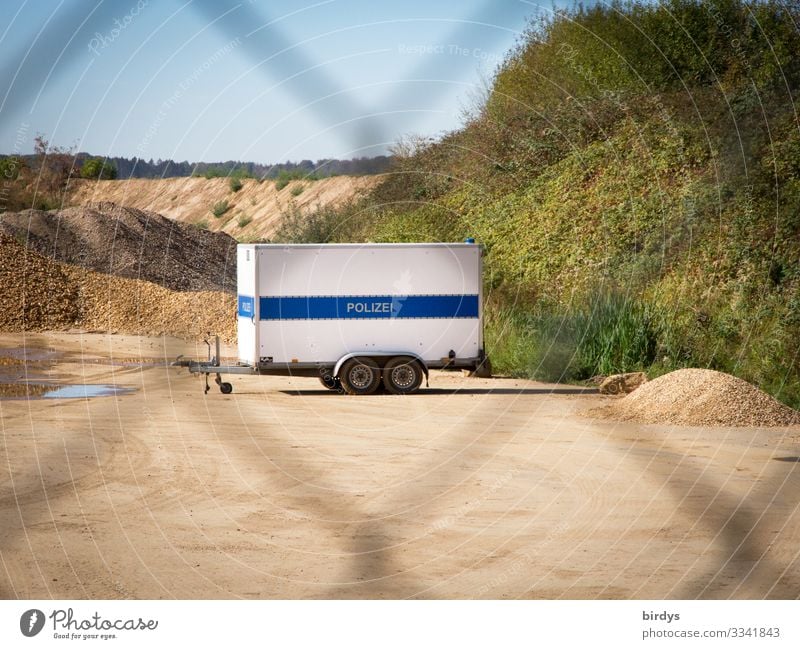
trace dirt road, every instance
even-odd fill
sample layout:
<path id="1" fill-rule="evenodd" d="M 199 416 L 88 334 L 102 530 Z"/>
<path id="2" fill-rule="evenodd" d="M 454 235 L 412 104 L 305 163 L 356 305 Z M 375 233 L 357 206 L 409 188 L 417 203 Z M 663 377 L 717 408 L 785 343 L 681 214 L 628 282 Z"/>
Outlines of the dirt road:
<path id="1" fill-rule="evenodd" d="M 0 596 L 7 598 L 659 598 L 794 598 L 800 596 L 800 476 L 797 428 L 766 430 L 645 426 L 594 421 L 578 414 L 607 399 L 575 388 L 508 379 L 480 380 L 435 372 L 429 389 L 413 396 L 344 397 L 323 390 L 315 380 L 272 377 L 233 378 L 234 395 L 202 394 L 201 381 L 162 363 L 179 353 L 200 356 L 205 350 L 181 341 L 99 335 L 53 334 L 26 337 L 28 348 L 54 349 L 28 368 L 43 380 L 87 384 L 113 384 L 135 389 L 129 394 L 82 399 L 0 400 Z M 0 349 L 21 345 L 22 335 L 2 335 Z M 130 359 L 153 360 L 149 365 L 130 364 Z"/>

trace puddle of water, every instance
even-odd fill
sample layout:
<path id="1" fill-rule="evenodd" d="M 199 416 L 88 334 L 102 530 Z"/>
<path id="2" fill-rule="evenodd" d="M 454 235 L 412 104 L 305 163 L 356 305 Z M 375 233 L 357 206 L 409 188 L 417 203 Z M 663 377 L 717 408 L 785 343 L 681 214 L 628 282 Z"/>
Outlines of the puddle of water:
<path id="1" fill-rule="evenodd" d="M 77 385 L 57 386 L 55 390 L 43 394 L 44 398 L 83 398 L 120 395 L 134 393 L 134 388 L 128 388 L 107 384 L 81 385 Z"/>
<path id="2" fill-rule="evenodd" d="M 135 390 L 110 384 L 78 384 L 56 383 L 49 381 L 44 371 L 66 358 L 63 353 L 51 348 L 23 347 L 0 347 L 0 399 L 82 399 L 129 394 Z M 126 363 L 137 359 L 123 358 Z"/>
<path id="3" fill-rule="evenodd" d="M 132 393 L 136 389 L 107 384 L 60 384 L 25 382 L 16 382 L 12 383 L 0 383 L 0 399 L 71 399 L 123 395 Z"/>

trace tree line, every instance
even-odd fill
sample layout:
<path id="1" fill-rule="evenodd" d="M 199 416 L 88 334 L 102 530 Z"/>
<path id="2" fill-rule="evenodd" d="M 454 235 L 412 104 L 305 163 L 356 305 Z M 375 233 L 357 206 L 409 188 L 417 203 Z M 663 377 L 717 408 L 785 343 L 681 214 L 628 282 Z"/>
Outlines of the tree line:
<path id="1" fill-rule="evenodd" d="M 324 177 L 340 175 L 368 175 L 384 173 L 389 170 L 391 156 L 363 157 L 344 160 L 330 159 L 291 161 L 273 164 L 229 160 L 221 162 L 196 162 L 155 159 L 147 160 L 135 157 L 103 157 L 84 152 L 74 153 L 60 149 L 56 152 L 51 149 L 51 153 L 60 156 L 59 165 L 68 157 L 73 175 L 88 178 L 166 178 L 195 176 L 214 177 L 232 176 L 276 179 L 284 172 L 305 176 Z M 0 163 L 3 167 L 34 168 L 41 162 L 44 152 L 38 151 L 32 155 L 11 156 L 0 154 Z"/>

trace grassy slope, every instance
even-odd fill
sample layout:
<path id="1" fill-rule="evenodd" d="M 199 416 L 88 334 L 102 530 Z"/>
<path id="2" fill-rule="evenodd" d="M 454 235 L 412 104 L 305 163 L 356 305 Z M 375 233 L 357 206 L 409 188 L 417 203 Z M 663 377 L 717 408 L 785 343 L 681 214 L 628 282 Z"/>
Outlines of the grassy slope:
<path id="1" fill-rule="evenodd" d="M 661 5 L 634 3 L 574 12 L 535 24 L 499 72 L 488 100 L 463 129 L 435 143 L 412 146 L 389 179 L 366 200 L 345 209 L 321 211 L 308 221 L 286 221 L 281 235 L 291 240 L 457 240 L 472 235 L 488 247 L 489 353 L 498 370 L 549 379 L 579 380 L 600 373 L 644 369 L 652 374 L 687 365 L 710 366 L 749 379 L 793 406 L 800 406 L 800 139 L 794 105 L 800 78 L 798 6 L 787 3 L 673 0 Z"/>

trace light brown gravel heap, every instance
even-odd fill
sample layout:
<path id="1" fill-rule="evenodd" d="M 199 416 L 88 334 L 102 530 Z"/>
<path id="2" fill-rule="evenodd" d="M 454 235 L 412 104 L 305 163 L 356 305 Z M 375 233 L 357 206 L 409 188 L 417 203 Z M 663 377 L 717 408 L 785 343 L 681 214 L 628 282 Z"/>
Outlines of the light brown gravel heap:
<path id="1" fill-rule="evenodd" d="M 3 214 L 0 220 L 0 231 L 50 260 L 79 266 L 102 273 L 149 281 L 173 290 L 188 291 L 223 290 L 236 293 L 236 240 L 224 233 L 207 231 L 186 223 L 174 221 L 154 212 L 121 206 L 108 202 L 100 202 L 81 207 L 73 207 L 50 211 L 32 210 Z"/>
<path id="2" fill-rule="evenodd" d="M 79 319 L 78 290 L 66 277 L 61 265 L 28 250 L 14 240 L 0 233 L 0 331 L 24 331 L 26 322 L 35 325 L 26 330 L 59 329 L 67 328 Z"/>
<path id="3" fill-rule="evenodd" d="M 26 248 L 13 239 L 0 233 L 0 330 L 11 332 L 73 329 L 144 335 L 171 335 L 188 339 L 199 339 L 206 333 L 219 334 L 227 343 L 236 339 L 236 297 L 226 292 L 216 291 L 174 291 L 150 282 L 107 275 L 82 268 L 54 262 Z"/>
<path id="4" fill-rule="evenodd" d="M 217 334 L 228 343 L 236 340 L 236 298 L 228 293 L 217 291 L 173 291 L 149 282 L 122 278 L 66 266 L 64 270 L 79 288 L 81 313 L 80 328 L 115 333 L 129 333 L 143 335 L 157 335 L 166 334 L 188 339 L 200 339 L 207 333 Z"/>
<path id="5" fill-rule="evenodd" d="M 590 416 L 617 420 L 643 423 L 700 426 L 740 426 L 753 427 L 786 426 L 800 423 L 800 413 L 780 403 L 748 382 L 727 374 L 707 369 L 680 369 L 645 383 L 635 391 L 607 406 L 590 411 Z"/>

